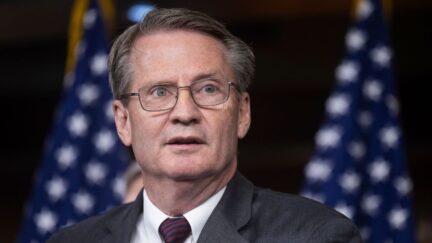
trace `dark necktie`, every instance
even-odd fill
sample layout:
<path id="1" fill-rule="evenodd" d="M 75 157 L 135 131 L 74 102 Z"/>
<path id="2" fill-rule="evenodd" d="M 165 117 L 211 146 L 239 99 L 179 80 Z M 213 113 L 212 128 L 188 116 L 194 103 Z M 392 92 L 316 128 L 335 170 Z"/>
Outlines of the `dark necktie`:
<path id="1" fill-rule="evenodd" d="M 161 224 L 159 228 L 159 232 L 162 236 L 165 242 L 166 243 L 183 243 L 186 238 L 191 234 L 191 229 L 189 224 L 187 220 L 182 216 L 183 217 L 173 218 L 168 218 L 164 221 Z"/>

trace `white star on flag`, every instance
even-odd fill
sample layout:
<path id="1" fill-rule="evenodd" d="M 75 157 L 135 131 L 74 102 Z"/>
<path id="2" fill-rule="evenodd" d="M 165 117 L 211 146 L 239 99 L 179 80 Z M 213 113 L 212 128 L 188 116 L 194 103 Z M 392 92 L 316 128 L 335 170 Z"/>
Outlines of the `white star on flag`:
<path id="1" fill-rule="evenodd" d="M 96 148 L 99 153 L 103 154 L 111 150 L 115 144 L 115 138 L 113 134 L 110 130 L 104 129 L 97 133 L 94 138 L 93 141 Z"/>
<path id="2" fill-rule="evenodd" d="M 366 152 L 366 149 L 363 143 L 359 141 L 355 141 L 351 142 L 348 148 L 348 151 L 351 156 L 357 161 L 360 161 L 364 156 Z"/>
<path id="3" fill-rule="evenodd" d="M 362 239 L 369 239 L 369 238 L 371 234 L 371 229 L 368 227 L 365 226 L 361 228 L 360 231 L 360 232 Z"/>
<path id="4" fill-rule="evenodd" d="M 55 202 L 64 197 L 67 189 L 67 182 L 63 179 L 59 177 L 56 176 L 50 180 L 45 184 L 45 189 L 47 192 L 51 200 L 51 201 Z"/>
<path id="5" fill-rule="evenodd" d="M 97 184 L 99 185 L 103 183 L 108 172 L 107 167 L 101 163 L 96 161 L 90 161 L 92 162 L 88 163 L 84 171 L 87 179 L 91 184 Z"/>
<path id="6" fill-rule="evenodd" d="M 352 61 L 344 61 L 343 63 L 339 65 L 336 69 L 336 77 L 340 82 L 344 83 L 348 83 L 356 81 L 357 79 L 358 74 L 360 70 L 359 69 L 359 65 L 356 63 Z"/>
<path id="7" fill-rule="evenodd" d="M 394 148 L 398 143 L 398 142 L 400 135 L 399 131 L 396 127 L 392 126 L 387 126 L 380 130 L 379 136 L 381 141 L 385 147 L 390 148 Z"/>
<path id="8" fill-rule="evenodd" d="M 83 40 L 79 42 L 75 48 L 75 54 L 78 58 L 84 54 L 87 48 L 87 43 Z"/>
<path id="9" fill-rule="evenodd" d="M 397 99 L 392 95 L 388 95 L 386 98 L 386 104 L 389 109 L 390 110 L 392 114 L 396 116 L 399 112 L 399 103 Z"/>
<path id="10" fill-rule="evenodd" d="M 352 193 L 356 192 L 360 185 L 361 181 L 361 179 L 359 175 L 352 171 L 350 171 L 345 173 L 340 177 L 339 181 L 340 185 L 344 191 L 349 192 L 347 193 Z"/>
<path id="11" fill-rule="evenodd" d="M 371 50 L 370 55 L 372 61 L 382 67 L 386 67 L 389 66 L 391 58 L 392 58 L 392 54 L 391 49 L 385 46 L 379 46 Z"/>
<path id="12" fill-rule="evenodd" d="M 106 73 L 107 69 L 107 55 L 103 53 L 99 53 L 92 58 L 90 67 L 93 74 L 97 75 L 101 75 Z"/>
<path id="13" fill-rule="evenodd" d="M 379 196 L 370 194 L 365 196 L 364 197 L 361 203 L 361 206 L 364 211 L 371 216 L 373 216 L 377 213 L 379 208 L 381 204 L 381 199 Z"/>
<path id="14" fill-rule="evenodd" d="M 89 124 L 89 120 L 83 113 L 78 111 L 79 112 L 75 112 L 67 121 L 67 123 L 68 129 L 73 136 L 81 137 L 85 135 L 87 131 Z"/>
<path id="15" fill-rule="evenodd" d="M 373 118 L 372 117 L 371 113 L 367 111 L 363 111 L 359 113 L 358 118 L 358 122 L 360 126 L 364 129 L 368 128 L 372 123 Z"/>
<path id="16" fill-rule="evenodd" d="M 56 158 L 61 169 L 63 170 L 67 169 L 73 165 L 78 155 L 78 150 L 74 147 L 71 145 L 64 145 L 58 149 L 55 154 L 56 154 Z"/>
<path id="17" fill-rule="evenodd" d="M 77 94 L 80 101 L 83 106 L 87 106 L 93 103 L 99 96 L 99 90 L 97 86 L 92 84 L 82 84 L 78 89 L 78 94 Z"/>
<path id="18" fill-rule="evenodd" d="M 88 193 L 83 191 L 79 191 L 79 192 L 73 195 L 72 196 L 72 203 L 76 210 L 78 212 L 82 214 L 89 214 L 92 209 L 94 205 L 94 201 L 95 202 L 92 196 Z"/>
<path id="19" fill-rule="evenodd" d="M 404 176 L 399 176 L 401 177 L 397 177 L 394 182 L 394 185 L 400 196 L 407 196 L 411 191 L 413 186 L 411 181 L 408 177 Z"/>
<path id="20" fill-rule="evenodd" d="M 57 216 L 52 212 L 48 210 L 44 209 L 42 209 L 40 213 L 35 214 L 34 220 L 38 230 L 41 234 L 45 234 L 53 231 L 55 226 L 57 222 Z"/>
<path id="21" fill-rule="evenodd" d="M 387 179 L 390 172 L 390 166 L 388 162 L 380 158 L 372 162 L 373 163 L 369 166 L 368 170 L 371 177 L 372 181 L 376 183 L 385 181 Z"/>
<path id="22" fill-rule="evenodd" d="M 306 170 L 306 175 L 309 179 L 319 181 L 326 181 L 330 175 L 332 171 L 332 167 L 330 162 L 328 161 L 318 159 L 312 161 L 307 165 Z"/>
<path id="23" fill-rule="evenodd" d="M 344 215 L 349 218 L 352 219 L 354 211 L 353 208 L 348 206 L 344 203 L 340 203 L 338 204 L 333 208 Z"/>
<path id="24" fill-rule="evenodd" d="M 346 36 L 346 44 L 349 50 L 352 51 L 356 51 L 363 48 L 367 40 L 367 36 L 365 32 L 357 29 L 353 29 L 349 31 Z"/>
<path id="25" fill-rule="evenodd" d="M 380 100 L 383 91 L 383 87 L 381 83 L 381 82 L 374 80 L 367 80 L 364 85 L 363 90 L 364 95 L 371 100 L 376 102 Z"/>
<path id="26" fill-rule="evenodd" d="M 108 101 L 105 106 L 105 114 L 107 118 L 107 120 L 112 121 L 110 122 L 114 121 L 114 115 L 112 106 L 112 102 L 110 101 Z"/>
<path id="27" fill-rule="evenodd" d="M 362 19 L 368 18 L 373 11 L 374 11 L 374 7 L 369 0 L 362 0 L 364 1 L 360 1 L 360 4 L 357 11 L 358 16 Z"/>
<path id="28" fill-rule="evenodd" d="M 347 112 L 349 108 L 350 102 L 350 100 L 348 96 L 344 94 L 333 94 L 328 100 L 326 104 L 326 108 L 329 113 L 334 116 L 338 116 L 345 115 Z"/>
<path id="29" fill-rule="evenodd" d="M 317 144 L 320 148 L 325 149 L 332 147 L 336 147 L 338 144 L 340 140 L 341 136 L 341 132 L 339 127 L 335 126 L 331 127 L 327 127 L 323 129 L 320 129 L 317 134 L 315 139 Z"/>
<path id="30" fill-rule="evenodd" d="M 68 219 L 64 225 L 61 227 L 67 227 L 72 225 L 76 223 L 74 220 L 70 219 Z"/>
<path id="31" fill-rule="evenodd" d="M 304 192 L 302 195 L 307 198 L 311 199 L 318 202 L 324 203 L 325 199 L 323 195 L 321 194 L 314 194 L 310 192 Z"/>
<path id="32" fill-rule="evenodd" d="M 388 216 L 388 218 L 389 222 L 392 227 L 393 228 L 397 230 L 402 230 L 405 225 L 408 218 L 408 212 L 406 209 L 400 208 L 393 208 L 390 212 Z"/>
<path id="33" fill-rule="evenodd" d="M 94 24 L 98 14 L 96 10 L 92 9 L 87 11 L 84 16 L 84 28 L 88 29 L 92 27 Z"/>
<path id="34" fill-rule="evenodd" d="M 123 198 L 126 192 L 126 183 L 124 179 L 125 178 L 120 177 L 116 177 L 113 182 L 112 189 L 113 187 L 113 191 L 118 198 Z"/>

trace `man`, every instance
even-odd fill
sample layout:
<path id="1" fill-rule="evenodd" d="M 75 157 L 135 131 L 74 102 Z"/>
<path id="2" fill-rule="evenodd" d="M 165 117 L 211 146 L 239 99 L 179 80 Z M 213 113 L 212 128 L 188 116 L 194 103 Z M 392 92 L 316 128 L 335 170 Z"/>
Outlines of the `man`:
<path id="1" fill-rule="evenodd" d="M 250 125 L 250 98 L 246 91 L 254 73 L 254 55 L 248 46 L 228 32 L 222 24 L 201 13 L 183 9 L 158 9 L 148 14 L 142 22 L 129 28 L 115 42 L 111 50 L 109 64 L 110 80 L 115 100 L 113 106 L 118 134 L 125 145 L 132 147 L 135 157 L 141 168 L 145 188 L 133 203 L 115 209 L 101 216 L 95 217 L 61 231 L 47 242 L 237 242 L 361 242 L 357 229 L 348 219 L 320 204 L 295 196 L 258 188 L 237 172 L 237 141 L 246 135 Z"/>

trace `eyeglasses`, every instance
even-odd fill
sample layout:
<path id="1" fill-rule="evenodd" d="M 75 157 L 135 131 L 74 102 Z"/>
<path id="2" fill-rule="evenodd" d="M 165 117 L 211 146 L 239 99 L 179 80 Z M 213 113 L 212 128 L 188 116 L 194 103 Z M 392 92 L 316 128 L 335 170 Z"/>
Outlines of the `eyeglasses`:
<path id="1" fill-rule="evenodd" d="M 189 89 L 191 95 L 194 101 L 198 106 L 203 107 L 215 106 L 223 103 L 228 100 L 230 93 L 230 87 L 232 86 L 238 89 L 234 83 L 222 79 L 214 78 L 207 78 L 195 81 L 189 86 L 179 86 L 167 84 L 160 84 L 143 86 L 136 92 L 122 94 L 119 99 L 125 99 L 134 96 L 138 96 L 142 108 L 147 111 L 163 111 L 172 109 L 177 104 L 179 89 Z"/>

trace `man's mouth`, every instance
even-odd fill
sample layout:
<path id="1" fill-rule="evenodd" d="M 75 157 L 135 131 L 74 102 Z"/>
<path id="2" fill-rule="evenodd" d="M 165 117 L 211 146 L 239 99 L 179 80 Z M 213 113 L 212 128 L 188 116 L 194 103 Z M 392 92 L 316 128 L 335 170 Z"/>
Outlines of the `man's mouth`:
<path id="1" fill-rule="evenodd" d="M 197 145 L 204 144 L 204 141 L 201 139 L 197 137 L 176 137 L 171 139 L 170 139 L 167 144 L 170 145 Z"/>

